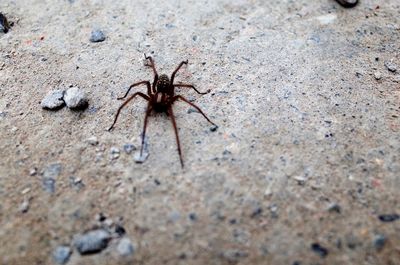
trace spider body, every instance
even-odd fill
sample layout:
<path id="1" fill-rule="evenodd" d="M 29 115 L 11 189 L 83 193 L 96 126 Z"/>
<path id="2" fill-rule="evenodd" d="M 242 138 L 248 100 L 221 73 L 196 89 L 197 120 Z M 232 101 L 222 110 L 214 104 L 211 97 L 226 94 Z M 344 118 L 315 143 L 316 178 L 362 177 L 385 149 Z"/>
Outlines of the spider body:
<path id="1" fill-rule="evenodd" d="M 173 103 L 178 100 L 182 100 L 196 109 L 207 121 L 216 126 L 202 111 L 200 108 L 182 96 L 178 95 L 175 96 L 174 87 L 191 88 L 199 94 L 207 94 L 210 90 L 203 93 L 198 91 L 193 85 L 187 84 L 174 84 L 174 79 L 176 74 L 183 65 L 188 63 L 188 61 L 182 61 L 172 74 L 170 79 L 167 75 L 163 74 L 159 76 L 156 70 L 153 58 L 145 55 L 145 59 L 151 62 L 146 65 L 153 69 L 154 79 L 152 84 L 148 81 L 142 81 L 132 84 L 128 89 L 124 96 L 117 99 L 122 99 L 126 98 L 133 87 L 140 85 L 147 85 L 147 95 L 141 92 L 137 92 L 130 96 L 119 108 L 115 116 L 114 121 L 108 131 L 112 130 L 117 120 L 121 110 L 133 99 L 137 96 L 139 96 L 148 101 L 148 103 L 144 121 L 144 125 L 142 135 L 142 143 L 140 153 L 142 157 L 145 136 L 149 114 L 153 111 L 166 113 L 171 119 L 175 134 L 179 156 L 182 168 L 184 167 L 179 137 L 174 114 L 172 107 Z"/>

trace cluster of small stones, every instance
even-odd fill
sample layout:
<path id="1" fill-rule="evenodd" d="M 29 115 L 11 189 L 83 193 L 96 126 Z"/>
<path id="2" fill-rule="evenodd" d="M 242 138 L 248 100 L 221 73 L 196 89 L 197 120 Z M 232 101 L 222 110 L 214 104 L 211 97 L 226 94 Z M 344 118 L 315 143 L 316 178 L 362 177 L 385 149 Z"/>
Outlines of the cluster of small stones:
<path id="1" fill-rule="evenodd" d="M 58 245 L 53 252 L 53 258 L 56 263 L 62 265 L 67 264 L 75 249 L 80 255 L 86 255 L 100 253 L 112 244 L 119 255 L 124 257 L 133 255 L 135 251 L 134 243 L 126 236 L 126 232 L 120 222 L 115 222 L 101 213 L 96 215 L 96 228 L 90 230 L 85 232 L 74 235 L 72 242 L 69 244 Z"/>
<path id="2" fill-rule="evenodd" d="M 54 90 L 49 92 L 42 101 L 41 105 L 43 109 L 52 110 L 56 110 L 60 109 L 66 105 L 69 108 L 73 110 L 81 110 L 87 108 L 88 104 L 88 100 L 86 95 L 84 91 L 77 87 L 71 87 L 65 91 L 63 90 Z"/>

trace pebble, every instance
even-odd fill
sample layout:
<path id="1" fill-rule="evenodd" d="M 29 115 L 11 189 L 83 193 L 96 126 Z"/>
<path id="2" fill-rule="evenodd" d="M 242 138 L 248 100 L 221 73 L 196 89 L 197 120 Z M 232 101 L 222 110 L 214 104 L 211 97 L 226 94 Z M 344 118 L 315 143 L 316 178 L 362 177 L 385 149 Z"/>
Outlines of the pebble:
<path id="1" fill-rule="evenodd" d="M 55 192 L 55 187 L 56 177 L 58 177 L 61 172 L 62 168 L 62 165 L 59 163 L 55 163 L 50 165 L 44 170 L 42 184 L 43 182 L 43 187 L 46 192 L 53 193 Z"/>
<path id="2" fill-rule="evenodd" d="M 66 264 L 69 260 L 70 256 L 72 252 L 71 248 L 67 246 L 59 246 L 54 250 L 53 255 L 53 257 L 56 263 L 61 265 Z"/>
<path id="3" fill-rule="evenodd" d="M 140 151 L 139 151 L 135 153 L 134 160 L 137 163 L 142 163 L 146 161 L 149 156 L 149 153 L 145 151 L 144 150 L 141 156 Z"/>
<path id="4" fill-rule="evenodd" d="M 135 250 L 133 245 L 130 239 L 128 238 L 122 238 L 119 243 L 118 242 L 117 249 L 118 253 L 122 256 L 126 256 L 133 255 Z"/>
<path id="5" fill-rule="evenodd" d="M 98 230 L 93 230 L 86 233 L 77 235 L 74 237 L 73 244 L 79 252 L 79 253 L 83 255 L 86 254 L 97 253 L 101 251 L 106 248 L 110 239 L 110 235 L 109 232 L 103 229 L 96 229 Z"/>
<path id="6" fill-rule="evenodd" d="M 84 91 L 81 89 L 77 87 L 71 87 L 65 92 L 64 96 L 64 100 L 67 106 L 71 109 L 85 109 L 88 105 L 88 100 Z"/>
<path id="7" fill-rule="evenodd" d="M 28 212 L 29 208 L 29 199 L 24 199 L 24 200 L 21 204 L 19 208 L 19 211 L 23 213 L 24 213 Z"/>
<path id="8" fill-rule="evenodd" d="M 105 40 L 105 38 L 106 38 L 104 33 L 103 32 L 103 31 L 96 29 L 98 30 L 94 30 L 91 32 L 90 41 L 91 42 L 95 42 L 93 43 L 100 42 L 101 42 Z"/>
<path id="9" fill-rule="evenodd" d="M 384 235 L 380 234 L 379 234 L 375 236 L 373 240 L 373 244 L 376 250 L 380 251 L 381 250 L 382 250 L 385 245 L 387 241 L 387 239 Z"/>
<path id="10" fill-rule="evenodd" d="M 323 247 L 319 244 L 317 243 L 313 243 L 311 246 L 311 250 L 320 256 L 320 257 L 324 258 L 329 254 L 328 249 L 327 249 Z"/>
<path id="11" fill-rule="evenodd" d="M 214 125 L 210 127 L 210 131 L 213 132 L 217 131 L 218 127 L 217 125 Z"/>
<path id="12" fill-rule="evenodd" d="M 382 214 L 384 215 L 379 215 L 379 220 L 383 222 L 392 222 L 396 221 L 400 219 L 400 215 L 396 214 Z"/>
<path id="13" fill-rule="evenodd" d="M 65 104 L 64 100 L 63 99 L 64 95 L 64 91 L 62 90 L 53 90 L 55 91 L 50 91 L 41 102 L 41 106 L 43 109 L 52 110 L 56 110 L 62 108 Z"/>
<path id="14" fill-rule="evenodd" d="M 382 74 L 380 72 L 376 72 L 375 71 L 374 76 L 376 80 L 380 80 L 382 78 Z"/>
<path id="15" fill-rule="evenodd" d="M 387 69 L 391 72 L 396 72 L 397 70 L 397 65 L 391 61 L 385 61 L 385 63 L 384 64 Z"/>
<path id="16" fill-rule="evenodd" d="M 132 151 L 136 150 L 136 147 L 132 144 L 128 144 L 130 143 L 126 144 L 123 146 L 123 148 L 126 153 L 126 154 L 130 154 Z"/>
<path id="17" fill-rule="evenodd" d="M 37 173 L 37 168 L 33 168 L 29 171 L 29 175 L 32 176 L 36 175 Z"/>
<path id="18" fill-rule="evenodd" d="M 99 142 L 97 138 L 98 137 L 93 136 L 91 138 L 90 136 L 87 140 L 87 141 L 89 144 L 94 146 L 98 144 Z"/>
<path id="19" fill-rule="evenodd" d="M 328 206 L 328 211 L 331 212 L 335 212 L 339 214 L 341 213 L 341 206 L 339 204 L 335 203 L 332 204 Z"/>
<path id="20" fill-rule="evenodd" d="M 111 159 L 118 159 L 120 155 L 120 151 L 119 148 L 115 147 L 111 147 L 110 152 Z"/>
<path id="21" fill-rule="evenodd" d="M 9 31 L 10 27 L 9 23 L 8 22 L 6 17 L 1 13 L 0 14 L 0 32 L 7 33 Z"/>

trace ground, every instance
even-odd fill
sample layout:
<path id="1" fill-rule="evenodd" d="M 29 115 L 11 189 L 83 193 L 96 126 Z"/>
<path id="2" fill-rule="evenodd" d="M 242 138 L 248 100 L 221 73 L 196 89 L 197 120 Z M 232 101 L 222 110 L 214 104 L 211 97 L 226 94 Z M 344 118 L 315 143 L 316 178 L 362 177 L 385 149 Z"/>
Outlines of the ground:
<path id="1" fill-rule="evenodd" d="M 302 264 L 400 264 L 400 41 L 400 3 L 396 0 L 361 0 L 357 8 L 345 9 L 332 0 L 308 1 L 216 0 L 187 1 L 33 0 L 5 0 L 0 2 L 0 11 L 14 24 L 9 33 L 0 35 L 0 264 L 56 264 L 56 247 L 67 246 L 72 253 L 65 264 L 199 264 Z M 160 73 L 170 74 L 180 61 L 188 59 L 189 63 L 177 76 L 177 81 L 194 84 L 201 91 L 212 90 L 204 96 L 184 88 L 176 90 L 199 106 L 220 128 L 213 132 L 209 123 L 192 108 L 180 101 L 174 106 L 181 142 L 185 167 L 181 169 L 171 122 L 165 114 L 151 115 L 147 136 L 149 157 L 141 164 L 135 163 L 136 150 L 128 154 L 123 146 L 130 143 L 139 148 L 146 104 L 139 98 L 123 110 L 114 131 L 107 131 L 121 102 L 117 100 L 134 81 L 152 80 L 152 70 L 144 66 L 144 53 L 153 55 Z M 101 253 L 81 255 L 74 244 L 76 236 L 98 227 L 112 229 L 117 224 L 125 229 L 124 240 L 130 242 L 134 250 L 123 256 L 119 250 L 122 235 L 114 235 Z M 67 106 L 57 111 L 42 110 L 41 102 L 48 92 L 57 89 L 64 90 L 76 85 L 87 93 L 90 105 L 85 111 L 70 110 Z M 103 31 L 106 40 L 94 43 L 89 40 L 94 29 Z"/>

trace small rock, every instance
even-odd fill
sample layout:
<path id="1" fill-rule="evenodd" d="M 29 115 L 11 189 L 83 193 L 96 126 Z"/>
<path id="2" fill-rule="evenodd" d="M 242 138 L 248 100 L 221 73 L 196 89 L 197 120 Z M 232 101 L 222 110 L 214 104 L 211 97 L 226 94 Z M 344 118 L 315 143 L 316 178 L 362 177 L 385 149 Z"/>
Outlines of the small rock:
<path id="1" fill-rule="evenodd" d="M 77 87 L 71 87 L 65 92 L 64 96 L 64 100 L 66 104 L 70 109 L 74 109 L 81 110 L 87 108 L 88 104 L 88 101 L 86 95 L 83 90 Z"/>
<path id="2" fill-rule="evenodd" d="M 381 234 L 379 234 L 375 236 L 373 240 L 373 244 L 376 250 L 378 251 L 382 250 L 385 245 L 387 240 L 385 236 Z"/>
<path id="3" fill-rule="evenodd" d="M 374 76 L 376 80 L 380 80 L 382 78 L 382 74 L 380 72 L 376 72 L 375 71 Z"/>
<path id="4" fill-rule="evenodd" d="M 105 40 L 105 38 L 106 38 L 104 33 L 102 32 L 104 31 L 98 30 L 93 30 L 91 33 L 90 41 L 95 43 L 97 42 L 101 42 Z"/>
<path id="5" fill-rule="evenodd" d="M 89 144 L 94 146 L 98 144 L 99 143 L 97 137 L 93 136 L 91 138 L 90 136 L 87 140 L 87 141 Z"/>
<path id="6" fill-rule="evenodd" d="M 391 72 L 396 72 L 397 70 L 397 65 L 391 61 L 385 61 L 385 63 L 384 64 L 387 69 Z"/>
<path id="7" fill-rule="evenodd" d="M 238 249 L 229 249 L 231 250 L 227 250 L 222 253 L 222 257 L 224 258 L 230 262 L 234 263 L 238 263 L 239 261 L 240 260 L 249 256 L 249 253 L 245 251 Z"/>
<path id="8" fill-rule="evenodd" d="M 320 257 L 324 258 L 329 254 L 328 249 L 327 249 L 323 247 L 319 244 L 317 243 L 313 243 L 311 246 L 311 250 L 320 256 Z"/>
<path id="9" fill-rule="evenodd" d="M 57 264 L 63 265 L 66 264 L 69 260 L 70 256 L 72 252 L 71 248 L 67 246 L 59 246 L 54 250 L 53 255 L 53 257 Z"/>
<path id="10" fill-rule="evenodd" d="M 116 147 L 111 147 L 110 152 L 111 159 L 115 159 L 119 158 L 120 154 L 120 150 Z"/>
<path id="11" fill-rule="evenodd" d="M 61 172 L 62 168 L 62 165 L 59 163 L 55 163 L 50 165 L 45 169 L 43 174 L 44 178 L 55 178 L 59 176 Z"/>
<path id="12" fill-rule="evenodd" d="M 129 154 L 133 151 L 137 149 L 136 148 L 133 144 L 125 144 L 123 147 L 124 151 L 128 154 Z"/>
<path id="13" fill-rule="evenodd" d="M 109 232 L 103 229 L 99 229 L 97 230 L 93 230 L 86 233 L 77 235 L 74 237 L 73 244 L 79 252 L 79 253 L 83 255 L 86 254 L 97 253 L 101 251 L 106 248 L 110 239 L 110 235 Z"/>
<path id="14" fill-rule="evenodd" d="M 7 33 L 9 31 L 10 27 L 9 23 L 8 22 L 6 17 L 1 13 L 0 14 L 0 32 Z"/>
<path id="15" fill-rule="evenodd" d="M 217 131 L 218 127 L 217 125 L 214 125 L 210 127 L 210 131 L 213 132 Z"/>
<path id="16" fill-rule="evenodd" d="M 339 214 L 341 213 L 341 206 L 339 204 L 335 203 L 332 204 L 328 206 L 328 211 L 331 212 L 335 212 Z"/>
<path id="17" fill-rule="evenodd" d="M 65 104 L 64 100 L 63 99 L 64 95 L 64 91 L 62 90 L 56 90 L 54 91 L 50 91 L 43 100 L 42 99 L 41 105 L 43 109 L 54 110 L 56 110 L 62 108 Z"/>
<path id="18" fill-rule="evenodd" d="M 384 215 L 379 215 L 379 217 L 380 221 L 385 222 L 392 222 L 396 221 L 400 219 L 400 215 L 396 214 L 382 214 Z"/>
<path id="19" fill-rule="evenodd" d="M 35 168 L 37 167 L 33 168 L 29 171 L 29 175 L 32 176 L 36 175 L 37 173 L 37 168 Z"/>
<path id="20" fill-rule="evenodd" d="M 134 247 L 129 238 L 122 238 L 119 243 L 118 242 L 117 249 L 118 253 L 122 256 L 126 256 L 133 255 L 134 253 Z"/>
<path id="21" fill-rule="evenodd" d="M 56 177 L 58 177 L 61 172 L 62 168 L 62 165 L 59 163 L 54 163 L 56 164 L 52 164 L 45 169 L 43 174 L 43 178 L 42 181 L 44 189 L 46 192 L 53 193 L 55 192 L 55 187 Z"/>
<path id="22" fill-rule="evenodd" d="M 140 164 L 141 163 L 145 162 L 149 156 L 149 153 L 145 151 L 144 150 L 142 154 L 140 154 L 140 151 L 139 151 L 135 153 L 134 160 L 135 162 Z"/>
<path id="23" fill-rule="evenodd" d="M 19 209 L 20 212 L 24 213 L 28 212 L 29 208 L 29 199 L 25 199 L 20 206 Z"/>

